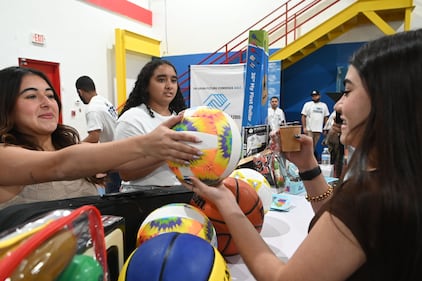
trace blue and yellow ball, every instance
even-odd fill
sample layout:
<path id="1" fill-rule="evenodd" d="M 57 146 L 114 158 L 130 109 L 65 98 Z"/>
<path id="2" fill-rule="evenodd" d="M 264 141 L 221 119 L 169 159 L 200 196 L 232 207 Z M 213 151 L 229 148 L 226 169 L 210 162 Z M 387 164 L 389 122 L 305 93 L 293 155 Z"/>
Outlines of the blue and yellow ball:
<path id="1" fill-rule="evenodd" d="M 204 281 L 208 280 L 217 281 L 225 281 L 231 280 L 230 272 L 224 259 L 217 249 L 200 237 L 190 234 L 185 233 L 169 232 L 157 236 L 150 239 L 135 249 L 126 261 L 119 275 L 118 281 L 168 281 L 172 280 L 195 281 Z"/>

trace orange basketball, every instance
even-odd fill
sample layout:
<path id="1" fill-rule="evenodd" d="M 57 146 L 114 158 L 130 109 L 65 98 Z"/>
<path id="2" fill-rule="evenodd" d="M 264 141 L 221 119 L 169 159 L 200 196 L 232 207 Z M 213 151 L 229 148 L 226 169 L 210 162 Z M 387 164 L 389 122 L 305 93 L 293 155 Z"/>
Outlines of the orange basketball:
<path id="1" fill-rule="evenodd" d="M 236 200 L 243 212 L 259 233 L 262 229 L 264 218 L 264 213 L 262 201 L 255 190 L 245 181 L 232 177 L 228 177 L 223 181 L 224 185 L 232 191 L 236 198 Z M 191 204 L 200 208 L 207 216 L 212 223 L 215 229 L 217 235 L 218 249 L 222 255 L 226 257 L 238 254 L 238 251 L 229 231 L 221 215 L 215 206 L 215 205 L 199 196 L 194 193 Z"/>

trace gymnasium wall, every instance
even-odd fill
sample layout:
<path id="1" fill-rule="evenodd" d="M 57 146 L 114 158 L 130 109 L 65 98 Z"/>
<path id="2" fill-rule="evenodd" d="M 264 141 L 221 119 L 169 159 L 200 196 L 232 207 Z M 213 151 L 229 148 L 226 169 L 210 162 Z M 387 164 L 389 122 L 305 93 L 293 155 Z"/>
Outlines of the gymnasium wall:
<path id="1" fill-rule="evenodd" d="M 189 64 L 197 64 L 203 57 L 217 49 L 287 0 L 278 1 L 268 0 L 253 1 L 235 0 L 228 1 L 224 0 L 207 1 L 189 0 L 131 0 L 152 11 L 152 26 L 135 20 L 126 16 L 93 5 L 87 0 L 18 0 L 8 1 L 2 0 L 0 4 L 0 31 L 2 38 L 0 57 L 0 68 L 18 64 L 18 57 L 59 63 L 62 100 L 63 106 L 63 122 L 76 128 L 82 137 L 86 136 L 86 125 L 82 105 L 75 117 L 70 114 L 78 106 L 76 102 L 78 98 L 74 86 L 76 78 L 84 74 L 92 76 L 97 85 L 98 93 L 116 103 L 115 78 L 115 28 L 124 29 L 161 42 L 161 55 L 175 62 L 180 74 L 187 70 Z M 343 53 L 343 47 L 336 45 L 342 43 L 352 44 L 381 36 L 381 32 L 373 27 L 360 28 L 350 31 L 322 49 L 283 72 L 282 107 L 287 110 L 288 119 L 295 119 L 294 113 L 296 109 L 291 107 L 305 98 L 309 89 L 317 86 L 323 89 L 330 89 L 330 78 L 337 63 L 344 63 L 348 60 L 340 58 Z M 150 57 L 127 52 L 127 82 L 132 85 L 139 71 Z M 422 0 L 414 0 L 415 9 L 412 13 L 412 28 L 422 27 Z M 33 33 L 43 34 L 46 38 L 45 45 L 37 45 L 30 41 Z M 335 59 L 330 58 L 330 48 L 334 48 Z M 308 79 L 300 83 L 296 76 Z M 356 0 L 341 0 L 347 4 Z M 397 31 L 401 30 L 402 26 L 393 26 Z M 326 58 L 321 59 L 315 58 L 326 54 Z M 129 93 L 133 86 L 128 85 L 127 90 Z M 308 81 L 315 81 L 310 86 Z M 323 86 L 318 83 L 324 81 Z"/>
<path id="2" fill-rule="evenodd" d="M 329 44 L 291 66 L 282 72 L 281 90 L 280 95 L 280 106 L 285 111 L 288 121 L 300 120 L 300 113 L 303 103 L 310 100 L 310 92 L 314 89 L 320 90 L 322 97 L 322 101 L 326 102 L 331 112 L 334 102 L 324 94 L 327 92 L 333 92 L 337 90 L 336 87 L 337 67 L 342 66 L 347 67 L 348 61 L 350 57 L 356 49 L 365 42 L 352 43 Z M 182 56 L 164 56 L 163 58 L 174 64 L 179 75 L 189 70 L 189 65 L 195 65 L 209 54 L 193 54 Z"/>
<path id="3" fill-rule="evenodd" d="M 356 49 L 360 47 L 364 42 L 357 43 L 347 43 L 331 44 L 327 45 L 282 71 L 282 76 L 280 98 L 280 105 L 286 115 L 287 121 L 300 121 L 302 107 L 305 102 L 311 100 L 310 93 L 313 89 L 318 89 L 321 93 L 321 100 L 327 104 L 331 113 L 335 102 L 325 94 L 328 92 L 333 92 L 337 91 L 337 67 L 343 67 L 347 69 L 348 61 L 350 57 Z M 194 54 L 196 55 L 176 56 L 165 56 L 164 58 L 174 64 L 179 75 L 188 70 L 190 64 L 196 64 L 209 54 Z M 320 144 L 317 151 L 321 150 Z"/>

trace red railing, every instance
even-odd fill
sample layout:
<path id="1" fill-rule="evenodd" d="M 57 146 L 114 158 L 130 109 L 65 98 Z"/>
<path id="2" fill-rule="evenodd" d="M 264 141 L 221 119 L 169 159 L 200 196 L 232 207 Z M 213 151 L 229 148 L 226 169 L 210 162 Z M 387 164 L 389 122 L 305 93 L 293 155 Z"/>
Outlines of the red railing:
<path id="1" fill-rule="evenodd" d="M 285 46 L 297 39 L 298 29 L 341 0 L 335 0 L 331 1 L 323 0 L 306 1 L 306 0 L 297 1 L 293 4 L 293 0 L 289 0 L 272 11 L 260 20 L 249 27 L 218 49 L 197 63 L 197 65 L 206 64 L 226 64 L 238 62 L 243 63 L 246 57 L 247 45 L 249 33 L 250 30 L 267 30 L 269 38 L 269 47 L 281 41 Z M 188 69 L 178 77 L 181 90 L 184 95 L 189 90 L 190 84 L 190 73 Z"/>

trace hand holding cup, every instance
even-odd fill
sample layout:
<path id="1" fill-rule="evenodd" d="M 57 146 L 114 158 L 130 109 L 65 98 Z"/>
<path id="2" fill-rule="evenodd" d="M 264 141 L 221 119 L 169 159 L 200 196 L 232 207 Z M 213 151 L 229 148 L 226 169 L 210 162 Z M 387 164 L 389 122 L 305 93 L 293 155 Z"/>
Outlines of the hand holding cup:
<path id="1" fill-rule="evenodd" d="M 301 149 L 301 143 L 297 141 L 296 137 L 294 136 L 302 134 L 301 133 L 301 125 L 287 125 L 283 126 L 280 126 L 279 130 L 280 148 L 281 152 L 293 152 L 300 151 Z"/>

